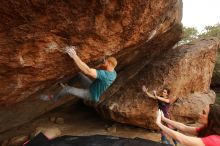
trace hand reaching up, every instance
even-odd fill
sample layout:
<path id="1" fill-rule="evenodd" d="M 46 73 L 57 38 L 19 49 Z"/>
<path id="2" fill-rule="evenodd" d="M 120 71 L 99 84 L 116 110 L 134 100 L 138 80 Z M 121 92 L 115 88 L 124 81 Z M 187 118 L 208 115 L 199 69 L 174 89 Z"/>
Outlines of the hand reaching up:
<path id="1" fill-rule="evenodd" d="M 73 58 L 77 55 L 75 49 L 77 48 L 75 46 L 71 46 L 67 48 L 66 47 L 66 51 L 68 55 L 72 58 Z"/>
<path id="2" fill-rule="evenodd" d="M 145 85 L 142 86 L 142 91 L 145 93 L 149 92 L 148 91 L 148 87 L 147 89 Z"/>
<path id="3" fill-rule="evenodd" d="M 142 86 L 142 91 L 149 97 L 153 99 L 156 99 L 156 92 L 155 90 L 153 94 L 152 94 L 148 92 L 148 87 L 147 89 L 145 85 Z"/>

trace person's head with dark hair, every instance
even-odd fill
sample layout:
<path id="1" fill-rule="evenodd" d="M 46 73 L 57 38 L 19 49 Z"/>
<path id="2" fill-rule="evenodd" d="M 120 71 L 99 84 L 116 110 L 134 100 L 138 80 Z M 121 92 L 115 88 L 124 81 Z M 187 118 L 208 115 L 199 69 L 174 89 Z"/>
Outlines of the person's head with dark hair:
<path id="1" fill-rule="evenodd" d="M 162 95 L 164 98 L 168 97 L 168 96 L 170 93 L 170 89 L 168 87 L 164 87 L 162 91 Z"/>
<path id="2" fill-rule="evenodd" d="M 199 131 L 198 135 L 199 137 L 203 137 L 211 135 L 220 135 L 220 105 L 215 104 L 211 104 L 205 108 L 199 116 L 199 121 L 204 127 Z"/>

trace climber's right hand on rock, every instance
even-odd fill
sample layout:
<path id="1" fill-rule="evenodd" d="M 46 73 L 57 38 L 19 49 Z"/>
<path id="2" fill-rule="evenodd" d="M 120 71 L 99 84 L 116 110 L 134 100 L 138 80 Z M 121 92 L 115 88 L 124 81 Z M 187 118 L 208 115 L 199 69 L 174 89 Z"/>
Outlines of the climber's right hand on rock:
<path id="1" fill-rule="evenodd" d="M 76 52 L 77 48 L 76 46 L 75 46 L 69 46 L 69 49 L 74 49 Z"/>
<path id="2" fill-rule="evenodd" d="M 71 50 L 72 49 L 77 50 L 77 47 L 75 46 L 68 46 L 64 48 L 65 52 L 68 53 L 70 49 Z"/>
<path id="3" fill-rule="evenodd" d="M 77 47 L 72 46 L 70 47 L 66 50 L 66 51 L 69 56 L 73 58 L 77 55 L 75 49 Z"/>

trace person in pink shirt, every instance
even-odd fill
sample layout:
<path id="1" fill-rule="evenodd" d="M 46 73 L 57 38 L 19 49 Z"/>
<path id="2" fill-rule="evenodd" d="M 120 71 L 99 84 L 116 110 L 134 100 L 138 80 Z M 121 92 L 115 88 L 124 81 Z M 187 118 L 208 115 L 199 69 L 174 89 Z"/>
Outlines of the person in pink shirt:
<path id="1" fill-rule="evenodd" d="M 215 104 L 211 104 L 205 108 L 199 115 L 199 120 L 198 122 L 203 126 L 199 127 L 191 127 L 175 121 L 173 121 L 165 117 L 164 117 L 163 113 L 159 110 L 157 117 L 156 123 L 160 128 L 163 131 L 169 136 L 174 139 L 178 141 L 181 145 L 188 146 L 220 146 L 220 105 Z M 173 130 L 163 124 L 163 122 L 173 126 L 175 128 L 184 133 L 186 133 L 195 136 L 189 136 Z"/>

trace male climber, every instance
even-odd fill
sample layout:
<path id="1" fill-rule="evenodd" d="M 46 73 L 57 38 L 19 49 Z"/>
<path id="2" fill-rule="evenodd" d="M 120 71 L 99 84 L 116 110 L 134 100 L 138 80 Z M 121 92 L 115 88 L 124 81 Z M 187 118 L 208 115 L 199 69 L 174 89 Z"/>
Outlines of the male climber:
<path id="1" fill-rule="evenodd" d="M 117 75 L 115 69 L 117 62 L 116 58 L 112 57 L 107 57 L 109 58 L 105 59 L 103 64 L 102 65 L 103 69 L 97 69 L 91 68 L 78 57 L 75 51 L 76 47 L 69 47 L 65 50 L 68 54 L 74 61 L 79 68 L 84 74 L 80 73 L 79 75 L 82 83 L 84 85 L 85 89 L 78 88 L 70 86 L 64 85 L 66 86 L 62 85 L 63 89 L 56 95 L 41 95 L 40 99 L 45 100 L 57 100 L 62 97 L 66 95 L 74 95 L 82 99 L 89 100 L 93 100 L 91 101 L 98 102 L 100 99 L 100 97 L 114 81 L 115 80 Z M 89 76 L 95 79 L 94 81 L 90 80 L 87 76 Z"/>

